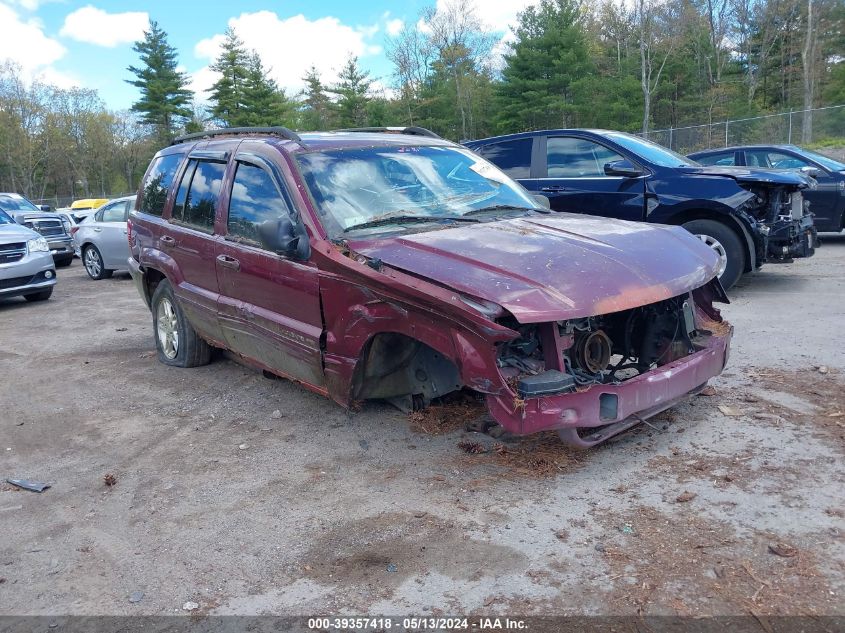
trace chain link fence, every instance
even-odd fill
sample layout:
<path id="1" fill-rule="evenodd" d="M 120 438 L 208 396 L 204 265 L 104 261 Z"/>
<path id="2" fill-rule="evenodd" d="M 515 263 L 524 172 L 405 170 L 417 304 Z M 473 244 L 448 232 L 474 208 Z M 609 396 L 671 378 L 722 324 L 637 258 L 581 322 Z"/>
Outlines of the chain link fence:
<path id="1" fill-rule="evenodd" d="M 790 111 L 776 114 L 725 121 L 709 124 L 654 130 L 642 135 L 649 139 L 683 154 L 706 149 L 737 145 L 754 144 L 807 144 L 833 138 L 845 138 L 845 104 L 809 110 Z M 806 116 L 811 116 L 811 133 L 809 141 L 802 139 L 802 128 Z"/>

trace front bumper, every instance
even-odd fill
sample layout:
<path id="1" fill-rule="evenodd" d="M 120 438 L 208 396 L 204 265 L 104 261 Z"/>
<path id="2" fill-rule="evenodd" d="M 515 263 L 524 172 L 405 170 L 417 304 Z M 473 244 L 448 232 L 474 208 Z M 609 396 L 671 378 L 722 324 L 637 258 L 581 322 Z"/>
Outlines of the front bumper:
<path id="1" fill-rule="evenodd" d="M 777 221 L 771 225 L 768 238 L 767 255 L 768 261 L 781 262 L 789 262 L 796 258 L 805 258 L 813 256 L 818 245 L 818 238 L 812 215 L 806 215 L 799 219 L 785 219 Z"/>
<path id="2" fill-rule="evenodd" d="M 43 252 L 42 253 L 28 254 L 20 261 L 0 265 L 0 297 L 7 297 L 28 294 L 38 292 L 55 285 L 56 281 L 55 266 L 52 258 L 49 253 Z"/>
<path id="3" fill-rule="evenodd" d="M 511 393 L 504 396 L 491 394 L 487 396 L 487 406 L 492 417 L 508 431 L 515 434 L 527 434 L 547 430 L 559 430 L 565 441 L 586 449 L 638 424 L 647 418 L 657 414 L 698 391 L 712 378 L 720 374 L 727 362 L 733 327 L 725 324 L 723 333 L 713 333 L 706 339 L 702 349 L 688 356 L 617 384 L 596 385 L 579 392 L 565 393 L 520 400 Z M 604 427 L 589 435 L 578 434 L 578 429 L 590 429 L 595 427 Z"/>
<path id="4" fill-rule="evenodd" d="M 48 243 L 51 255 L 55 261 L 69 260 L 73 258 L 75 251 L 75 245 L 72 238 L 65 238 L 61 239 L 48 239 Z"/>

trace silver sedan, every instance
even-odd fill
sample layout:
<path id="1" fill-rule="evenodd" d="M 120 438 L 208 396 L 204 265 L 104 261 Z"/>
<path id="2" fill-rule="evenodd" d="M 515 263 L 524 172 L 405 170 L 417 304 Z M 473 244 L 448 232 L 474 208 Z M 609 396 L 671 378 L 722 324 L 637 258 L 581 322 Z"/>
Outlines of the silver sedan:
<path id="1" fill-rule="evenodd" d="M 126 269 L 129 252 L 127 237 L 126 219 L 135 202 L 135 196 L 113 199 L 98 209 L 96 213 L 80 223 L 74 237 L 80 249 L 82 260 L 88 275 L 95 280 L 109 278 L 115 269 Z"/>

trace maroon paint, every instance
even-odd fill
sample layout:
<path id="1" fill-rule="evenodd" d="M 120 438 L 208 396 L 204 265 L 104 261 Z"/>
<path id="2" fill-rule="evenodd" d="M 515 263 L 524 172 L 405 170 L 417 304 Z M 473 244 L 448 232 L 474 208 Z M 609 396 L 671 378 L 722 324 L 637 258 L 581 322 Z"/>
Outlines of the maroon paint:
<path id="1" fill-rule="evenodd" d="M 219 336 L 211 324 L 202 334 L 218 345 L 237 348 L 245 336 L 253 338 L 246 361 L 292 379 L 349 407 L 353 374 L 368 341 L 378 333 L 398 332 L 419 340 L 454 361 L 465 385 L 486 395 L 490 414 L 513 434 L 607 424 L 599 415 L 599 395 L 608 392 L 618 395 L 618 420 L 644 417 L 694 391 L 724 368 L 731 334 L 712 336 L 703 350 L 618 385 L 598 385 L 579 392 L 520 401 L 496 367 L 496 343 L 516 338 L 517 333 L 487 318 L 463 302 L 459 293 L 500 304 L 522 323 L 540 323 L 609 313 L 660 301 L 707 285 L 696 293 L 699 309 L 719 320 L 709 301 L 719 293 L 709 287 L 717 266 L 715 254 L 683 229 L 559 214 L 444 229 L 386 239 L 349 241 L 347 253 L 330 243 L 290 154 L 302 150 L 296 143 L 271 139 L 241 143 L 273 161 L 310 235 L 312 253 L 309 262 L 299 263 L 224 241 L 227 210 L 234 169 L 231 161 L 218 205 L 215 229 L 219 237 L 197 234 L 195 239 L 211 246 L 201 246 L 180 235 L 180 246 L 190 247 L 204 263 L 203 271 L 189 262 L 186 272 L 197 280 L 186 279 L 185 258 L 162 246 L 161 239 L 175 229 L 168 221 L 141 214 L 133 217 L 135 273 L 140 269 L 160 270 L 186 298 L 194 285 L 203 285 L 211 295 L 218 294 L 214 316 L 223 334 Z M 308 138 L 309 147 L 369 146 L 374 143 L 360 135 L 342 141 L 329 136 Z M 552 366 L 571 341 L 545 326 L 543 337 L 556 349 L 547 359 Z M 238 260 L 238 270 L 208 264 L 220 254 Z M 377 138 L 385 144 L 408 144 L 408 137 Z M 379 271 L 367 266 L 367 258 L 379 258 L 384 264 Z M 168 197 L 165 219 L 174 200 L 177 177 Z M 205 294 L 198 292 L 197 306 L 208 308 Z M 224 142 L 206 143 L 210 149 Z"/>

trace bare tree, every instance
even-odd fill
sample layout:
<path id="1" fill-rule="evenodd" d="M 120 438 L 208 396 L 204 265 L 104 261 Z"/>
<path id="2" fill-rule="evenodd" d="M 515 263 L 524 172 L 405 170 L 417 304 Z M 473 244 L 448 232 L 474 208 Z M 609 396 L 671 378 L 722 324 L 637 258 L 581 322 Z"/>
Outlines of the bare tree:
<path id="1" fill-rule="evenodd" d="M 674 39 L 670 34 L 671 18 L 675 7 L 670 3 L 660 4 L 655 0 L 638 0 L 635 11 L 639 44 L 641 67 L 641 83 L 644 100 L 643 122 L 642 131 L 646 136 L 649 129 L 652 99 L 659 86 L 662 73 L 666 63 L 674 47 Z"/>
<path id="2" fill-rule="evenodd" d="M 814 0 L 807 0 L 806 32 L 802 54 L 803 95 L 804 111 L 802 119 L 802 143 L 807 143 L 811 141 L 812 134 L 813 114 L 812 110 L 814 97 L 817 43 L 817 21 L 814 11 Z"/>

